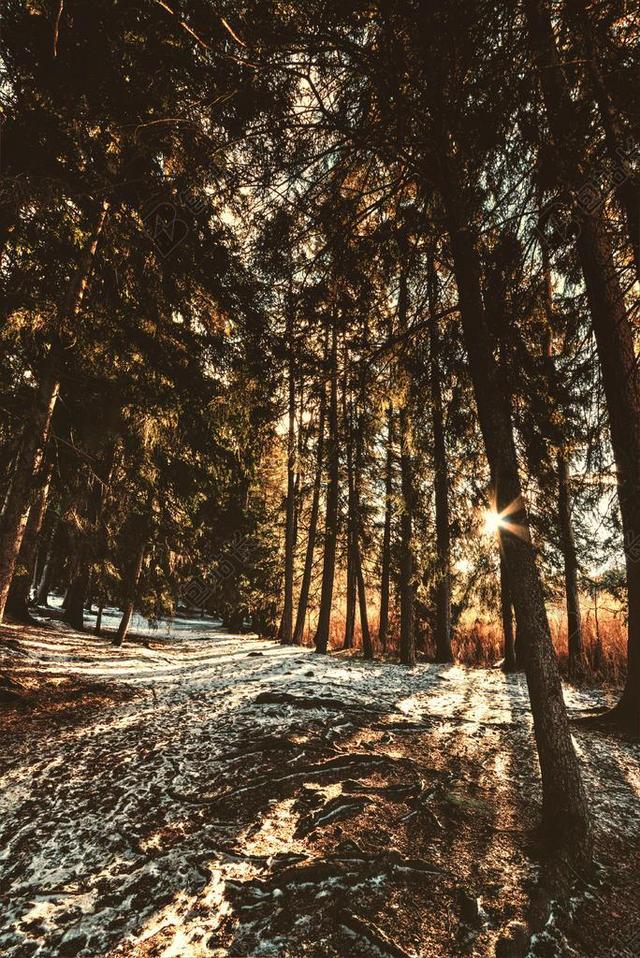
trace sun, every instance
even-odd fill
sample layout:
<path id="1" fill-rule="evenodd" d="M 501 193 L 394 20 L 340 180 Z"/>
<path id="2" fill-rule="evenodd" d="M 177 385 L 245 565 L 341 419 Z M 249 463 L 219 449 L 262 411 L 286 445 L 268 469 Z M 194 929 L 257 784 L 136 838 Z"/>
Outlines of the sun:
<path id="1" fill-rule="evenodd" d="M 490 509 L 485 511 L 484 520 L 484 533 L 488 536 L 492 536 L 496 534 L 500 528 L 504 525 L 504 521 L 500 514 L 493 510 Z"/>

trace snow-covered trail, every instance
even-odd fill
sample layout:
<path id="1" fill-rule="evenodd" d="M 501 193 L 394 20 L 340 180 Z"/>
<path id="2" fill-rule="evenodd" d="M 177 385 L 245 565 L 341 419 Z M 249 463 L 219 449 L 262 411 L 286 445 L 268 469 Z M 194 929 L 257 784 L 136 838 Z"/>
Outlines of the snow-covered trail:
<path id="1" fill-rule="evenodd" d="M 248 637 L 211 633 L 211 623 L 192 623 L 184 638 L 150 648 L 132 644 L 116 651 L 105 641 L 63 629 L 20 633 L 20 644 L 29 656 L 12 656 L 13 671 L 37 668 L 51 677 L 72 675 L 92 682 L 131 683 L 140 693 L 132 700 L 90 712 L 82 722 L 25 723 L 0 745 L 3 774 L 0 793 L 0 953 L 7 958 L 122 955 L 185 958 L 262 955 L 296 956 L 492 954 L 497 937 L 519 916 L 537 865 L 527 854 L 525 834 L 537 819 L 538 784 L 524 677 L 424 664 L 411 670 L 335 656 L 324 657 Z M 637 848 L 640 757 L 636 748 L 581 732 L 576 737 L 598 819 L 600 843 Z M 567 693 L 572 708 L 597 704 L 593 695 Z M 484 905 L 476 915 L 473 902 L 481 893 Z"/>

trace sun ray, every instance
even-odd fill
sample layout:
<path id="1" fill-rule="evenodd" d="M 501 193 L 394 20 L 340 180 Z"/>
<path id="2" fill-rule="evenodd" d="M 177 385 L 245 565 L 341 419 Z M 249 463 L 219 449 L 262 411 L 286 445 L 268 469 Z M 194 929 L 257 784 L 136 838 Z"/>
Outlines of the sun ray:
<path id="1" fill-rule="evenodd" d="M 499 512 L 493 502 L 491 507 L 484 512 L 484 534 L 488 536 L 496 536 L 502 528 L 506 530 L 526 541 L 530 541 L 530 534 L 527 526 L 511 521 L 510 516 L 523 510 L 524 506 L 522 496 L 518 496 L 503 509 Z"/>

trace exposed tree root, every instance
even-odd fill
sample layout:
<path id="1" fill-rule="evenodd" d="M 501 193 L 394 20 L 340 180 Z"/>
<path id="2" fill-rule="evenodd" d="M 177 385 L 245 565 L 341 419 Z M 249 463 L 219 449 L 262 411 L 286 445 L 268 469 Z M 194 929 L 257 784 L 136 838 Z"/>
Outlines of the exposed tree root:
<path id="1" fill-rule="evenodd" d="M 295 837 L 304 837 L 312 833 L 315 829 L 323 827 L 328 824 L 349 818 L 363 810 L 371 800 L 365 796 L 350 797 L 344 795 L 340 795 L 326 802 L 321 809 L 306 816 L 301 819 L 294 834 Z"/>
<path id="2" fill-rule="evenodd" d="M 413 762 L 407 759 L 363 753 L 341 753 L 320 763 L 305 765 L 283 776 L 264 776 L 249 785 L 225 791 L 213 796 L 200 796 L 181 793 L 174 788 L 166 790 L 174 800 L 196 805 L 215 805 L 226 806 L 232 801 L 235 805 L 239 799 L 246 800 L 251 794 L 262 794 L 266 785 L 270 787 L 271 794 L 275 794 L 278 787 L 294 784 L 302 778 L 325 778 L 327 782 L 341 778 L 343 772 L 352 775 L 359 773 L 365 778 L 381 767 L 413 767 Z"/>
<path id="3" fill-rule="evenodd" d="M 360 943 L 367 942 L 374 953 L 391 958 L 415 958 L 414 954 L 407 951 L 391 939 L 380 929 L 376 925 L 357 916 L 347 910 L 342 910 L 339 914 L 338 919 L 340 926 L 351 936 L 357 938 Z"/>
<path id="4" fill-rule="evenodd" d="M 335 698 L 319 696 L 315 697 L 309 697 L 287 693 L 270 691 L 259 694 L 254 700 L 254 704 L 278 704 L 291 705 L 301 709 L 328 709 L 338 711 L 342 713 L 355 712 L 380 715 L 384 714 L 384 710 L 341 700 Z"/>
<path id="5" fill-rule="evenodd" d="M 587 728 L 605 731 L 618 732 L 634 741 L 640 740 L 640 719 L 633 709 L 625 707 L 623 703 L 619 703 L 613 708 L 577 717 L 572 719 L 572 723 Z"/>

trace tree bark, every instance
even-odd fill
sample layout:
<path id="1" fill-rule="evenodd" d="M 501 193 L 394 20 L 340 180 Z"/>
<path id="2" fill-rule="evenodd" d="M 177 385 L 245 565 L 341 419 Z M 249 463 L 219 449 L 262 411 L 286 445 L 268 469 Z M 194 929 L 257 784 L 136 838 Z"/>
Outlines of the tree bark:
<path id="1" fill-rule="evenodd" d="M 359 542 L 356 539 L 355 546 L 355 572 L 357 587 L 363 654 L 365 659 L 372 660 L 374 657 L 374 652 L 369 625 L 365 583 L 362 565 L 362 556 Z"/>
<path id="2" fill-rule="evenodd" d="M 348 397 L 349 388 L 348 375 L 348 353 L 345 339 L 342 397 L 343 426 L 345 435 L 347 478 L 347 491 L 346 550 L 347 568 L 345 631 L 343 645 L 343 649 L 350 649 L 354 646 L 355 638 L 355 623 L 357 590 L 356 559 L 357 542 L 356 533 L 356 521 L 353 452 L 353 444 L 354 440 L 350 401 Z"/>
<path id="3" fill-rule="evenodd" d="M 389 621 L 390 578 L 391 556 L 391 535 L 392 513 L 393 479 L 394 412 L 392 403 L 389 403 L 387 414 L 387 441 L 385 475 L 385 508 L 381 563 L 380 613 L 378 641 L 383 654 L 387 649 L 387 640 Z"/>
<path id="4" fill-rule="evenodd" d="M 461 180 L 447 149 L 443 148 L 444 164 L 441 185 L 459 300 L 465 345 L 468 356 L 482 435 L 495 484 L 494 492 L 497 511 L 508 517 L 500 528 L 500 539 L 518 622 L 522 624 L 524 662 L 534 723 L 534 730 L 542 775 L 543 818 L 557 862 L 579 871 L 591 865 L 593 845 L 590 815 L 579 766 L 573 745 L 564 700 L 557 656 L 553 646 L 519 477 L 512 425 L 501 385 L 500 368 L 492 350 L 492 339 L 483 303 L 480 264 L 475 237 L 468 224 L 473 219 L 465 210 Z"/>
<path id="5" fill-rule="evenodd" d="M 21 545 L 13 578 L 10 587 L 5 611 L 15 619 L 25 622 L 32 621 L 28 609 L 33 573 L 41 530 L 47 507 L 53 463 L 49 463 L 45 480 L 38 492 L 35 501 L 30 509 L 24 536 Z"/>
<path id="6" fill-rule="evenodd" d="M 50 535 L 45 558 L 40 578 L 37 587 L 35 598 L 35 602 L 36 606 L 47 606 L 54 564 L 56 547 L 59 540 L 62 528 L 62 523 L 60 518 L 58 517 L 55 522 Z"/>
<path id="7" fill-rule="evenodd" d="M 363 526 L 361 507 L 361 480 L 363 472 L 363 463 L 365 428 L 365 391 L 364 366 L 360 363 L 360 407 L 358 411 L 358 423 L 355 436 L 355 460 L 353 476 L 353 501 L 354 513 L 353 538 L 355 573 L 357 588 L 360 619 L 362 648 L 365 659 L 371 660 L 375 656 L 368 619 L 368 612 L 362 556 Z"/>
<path id="8" fill-rule="evenodd" d="M 84 610 L 91 577 L 90 566 L 90 557 L 82 542 L 80 546 L 82 554 L 79 558 L 77 567 L 69 586 L 63 617 L 64 621 L 77 631 L 82 631 L 84 627 Z"/>
<path id="9" fill-rule="evenodd" d="M 95 557 L 97 536 L 116 460 L 117 442 L 112 441 L 103 455 L 96 474 L 91 476 L 87 503 L 86 524 L 79 541 L 76 568 L 70 584 L 65 606 L 64 620 L 74 628 L 81 631 L 84 627 L 84 612 L 92 576 L 92 567 Z"/>
<path id="10" fill-rule="evenodd" d="M 104 596 L 100 595 L 98 602 L 97 614 L 96 618 L 95 629 L 95 633 L 98 637 L 102 635 L 102 621 L 104 606 Z"/>
<path id="11" fill-rule="evenodd" d="M 583 653 L 578 582 L 578 563 L 572 524 L 571 509 L 571 494 L 568 452 L 564 435 L 566 428 L 564 411 L 560 409 L 559 421 L 560 439 L 557 460 L 558 504 L 558 517 L 560 533 L 560 541 L 563 558 L 565 585 L 565 598 L 567 617 L 569 674 L 573 676 L 578 676 L 583 660 Z M 543 234 L 540 241 L 542 258 L 544 303 L 547 322 L 546 360 L 551 396 L 558 394 L 557 376 L 552 357 L 552 344 L 554 311 L 551 263 L 548 245 Z"/>
<path id="12" fill-rule="evenodd" d="M 69 331 L 69 326 L 80 310 L 109 206 L 105 200 L 95 219 L 64 301 L 58 313 L 53 343 L 48 359 L 46 372 L 41 376 L 32 412 L 19 449 L 11 482 L 0 517 L 0 622 L 2 621 L 11 581 L 25 530 L 29 511 L 41 468 L 53 414 L 59 394 L 63 358 L 62 339 Z"/>
<path id="13" fill-rule="evenodd" d="M 324 451 L 325 414 L 326 404 L 326 390 L 323 384 L 320 402 L 318 434 L 316 457 L 316 465 L 312 497 L 305 561 L 298 603 L 296 619 L 292 640 L 293 644 L 300 645 L 303 637 L 313 570 L 313 563 L 320 506 L 320 497 L 322 482 Z"/>
<path id="14" fill-rule="evenodd" d="M 413 448 L 412 423 L 410 405 L 412 394 L 411 374 L 406 356 L 403 352 L 400 359 L 400 374 L 402 393 L 398 419 L 399 427 L 402 508 L 400 520 L 400 546 L 399 579 L 400 605 L 400 659 L 402 663 L 411 666 L 416 663 L 415 632 L 415 564 L 413 550 L 413 513 L 414 501 L 412 452 Z M 408 292 L 406 271 L 402 267 L 400 277 L 398 308 L 398 325 L 400 334 L 406 332 L 407 326 Z"/>
<path id="15" fill-rule="evenodd" d="M 345 629 L 343 644 L 343 649 L 349 649 L 353 648 L 355 640 L 355 630 L 356 596 L 357 586 L 355 573 L 354 550 L 353 536 L 352 529 L 348 527 L 347 534 L 348 539 L 347 546 L 347 573 L 346 596 Z M 348 518 L 349 526 L 351 525 L 351 517 Z"/>
<path id="16" fill-rule="evenodd" d="M 517 671 L 517 662 L 515 648 L 513 610 L 512 600 L 505 560 L 501 550 L 500 557 L 500 593 L 501 613 L 504 647 L 504 671 L 509 673 Z"/>
<path id="17" fill-rule="evenodd" d="M 634 335 L 626 310 L 602 207 L 589 210 L 581 203 L 574 208 L 579 229 L 576 246 L 584 278 L 602 374 L 618 481 L 618 492 L 625 545 L 628 600 L 628 661 L 627 678 L 623 697 L 610 717 L 635 735 L 640 735 L 640 395 L 640 375 L 635 354 Z M 560 63 L 548 8 L 544 0 L 524 0 L 531 45 L 536 59 L 546 112 L 551 131 L 559 175 L 573 195 L 578 195 L 588 184 L 589 169 L 585 157 L 584 141 Z"/>
<path id="18" fill-rule="evenodd" d="M 571 496 L 569 466 L 565 453 L 561 451 L 558 456 L 557 465 L 558 473 L 559 513 L 561 540 L 564 568 L 568 637 L 569 667 L 570 675 L 575 676 L 579 674 L 583 663 L 583 650 L 578 583 L 578 565 L 571 516 Z"/>
<path id="19" fill-rule="evenodd" d="M 296 406 L 295 362 L 293 319 L 293 309 L 290 308 L 288 326 L 289 350 L 288 393 L 287 477 L 287 488 L 285 544 L 284 589 L 284 603 L 279 632 L 281 643 L 287 645 L 293 644 L 293 600 L 295 545 L 296 541 L 296 443 L 295 428 Z"/>
<path id="20" fill-rule="evenodd" d="M 330 635 L 331 612 L 333 595 L 338 525 L 339 479 L 338 427 L 337 354 L 337 318 L 335 313 L 332 317 L 330 363 L 330 391 L 328 425 L 327 457 L 328 477 L 326 499 L 323 567 L 320 608 L 314 643 L 318 653 L 326 654 Z"/>
<path id="21" fill-rule="evenodd" d="M 147 543 L 144 537 L 139 546 L 134 562 L 131 579 L 129 584 L 128 593 L 123 609 L 123 613 L 114 642 L 115 646 L 122 646 L 128 633 L 137 597 Z"/>
<path id="22" fill-rule="evenodd" d="M 453 661 L 451 642 L 451 603 L 450 528 L 448 495 L 449 483 L 444 423 L 442 392 L 440 378 L 442 374 L 440 351 L 440 341 L 437 316 L 437 301 L 435 268 L 431 263 L 429 282 L 429 306 L 431 313 L 431 321 L 429 325 L 430 341 L 430 375 L 432 422 L 434 441 L 435 504 L 437 562 L 436 573 L 436 617 L 435 626 L 436 662 L 445 663 Z"/>

